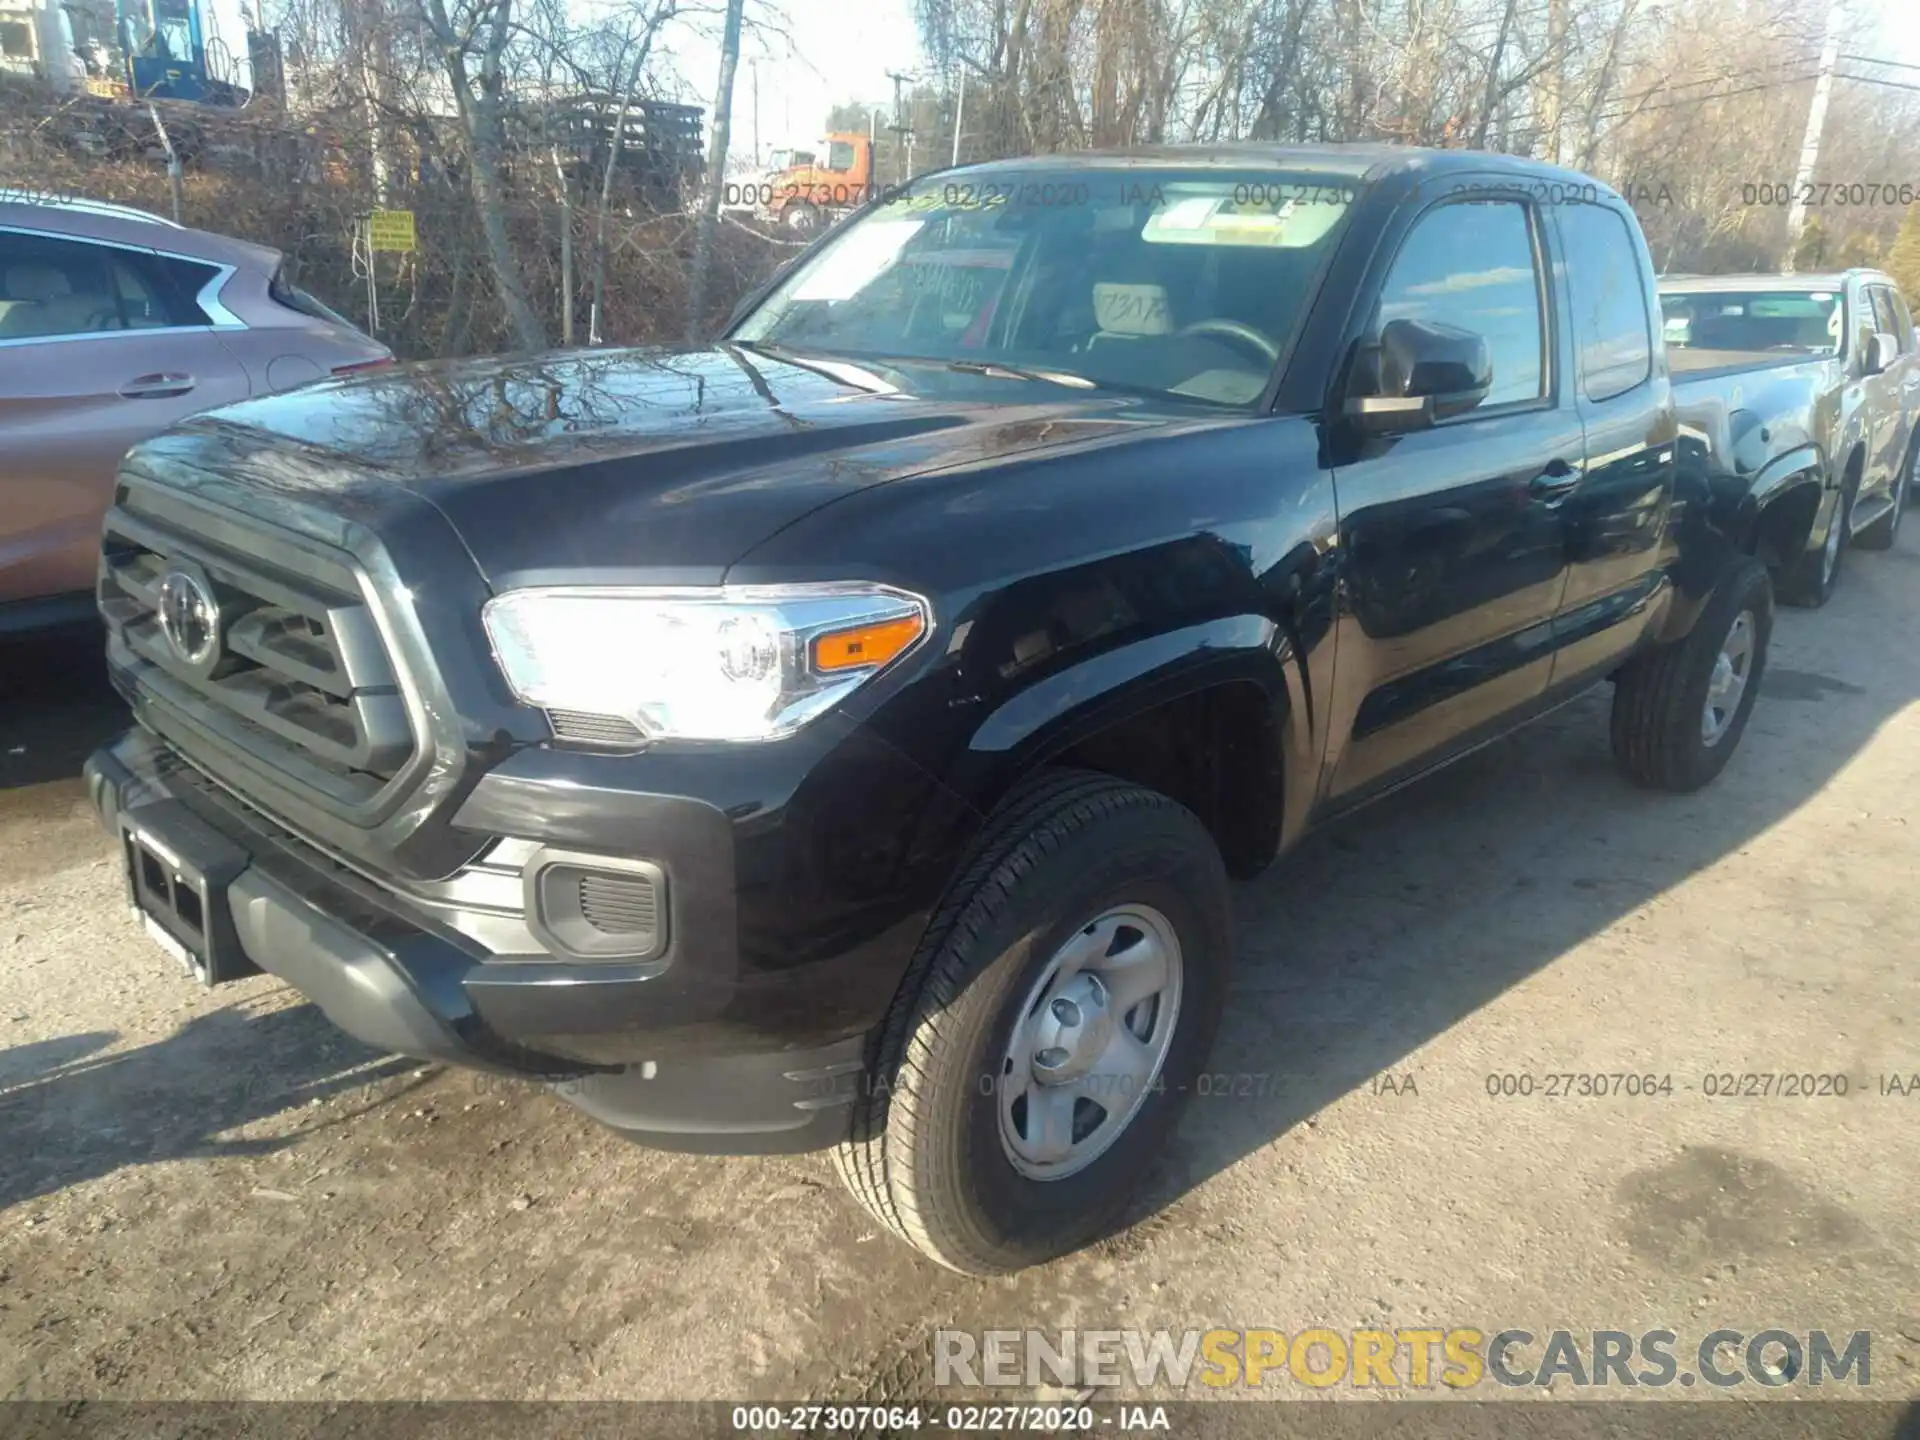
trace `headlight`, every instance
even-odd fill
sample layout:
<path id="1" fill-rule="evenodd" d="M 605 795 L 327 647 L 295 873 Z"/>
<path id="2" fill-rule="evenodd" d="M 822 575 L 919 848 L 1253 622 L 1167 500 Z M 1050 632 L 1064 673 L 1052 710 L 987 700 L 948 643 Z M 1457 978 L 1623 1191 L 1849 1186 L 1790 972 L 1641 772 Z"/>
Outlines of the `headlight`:
<path id="1" fill-rule="evenodd" d="M 681 589 L 621 588 L 534 588 L 507 592 L 486 603 L 482 619 L 507 682 L 522 700 L 537 707 L 619 717 L 654 739 L 765 740 L 789 734 L 838 702 L 919 643 L 931 628 L 930 606 L 919 596 L 877 585 L 812 584 Z"/>

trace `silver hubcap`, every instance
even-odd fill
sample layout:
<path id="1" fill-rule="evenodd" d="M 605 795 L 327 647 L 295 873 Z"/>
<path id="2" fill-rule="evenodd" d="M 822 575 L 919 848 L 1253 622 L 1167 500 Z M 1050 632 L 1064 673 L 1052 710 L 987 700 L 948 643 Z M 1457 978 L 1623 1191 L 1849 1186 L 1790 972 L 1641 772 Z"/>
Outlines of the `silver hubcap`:
<path id="1" fill-rule="evenodd" d="M 1178 1020 L 1183 956 L 1171 923 L 1155 908 L 1131 904 L 1104 912 L 1059 948 L 1026 996 L 1001 1066 L 998 1109 L 1002 1146 L 1013 1167 L 1032 1179 L 1055 1180 L 1079 1172 L 1112 1146 L 1145 1101 L 1166 1058 Z"/>
<path id="2" fill-rule="evenodd" d="M 1751 611 L 1742 609 L 1728 632 L 1714 665 L 1702 717 L 1702 739 L 1706 746 L 1714 746 L 1731 727 L 1749 680 L 1754 646 L 1754 619 Z"/>

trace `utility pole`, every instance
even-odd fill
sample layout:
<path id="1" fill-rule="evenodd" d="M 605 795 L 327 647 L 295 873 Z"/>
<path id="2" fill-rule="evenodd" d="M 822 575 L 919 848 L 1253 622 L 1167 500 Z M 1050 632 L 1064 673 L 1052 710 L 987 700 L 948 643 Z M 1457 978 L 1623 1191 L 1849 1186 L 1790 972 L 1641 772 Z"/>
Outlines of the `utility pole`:
<path id="1" fill-rule="evenodd" d="M 751 94 L 751 124 L 752 128 L 753 168 L 756 176 L 761 168 L 761 143 L 759 123 L 759 96 L 757 59 L 749 61 Z"/>
<path id="2" fill-rule="evenodd" d="M 1565 97 L 1567 80 L 1568 0 L 1548 0 L 1547 23 L 1548 65 L 1542 80 L 1544 118 L 1543 122 L 1545 158 L 1555 165 L 1565 164 L 1563 140 Z"/>
<path id="3" fill-rule="evenodd" d="M 959 165 L 964 118 L 965 90 L 965 74 L 963 70 L 960 75 L 954 122 L 954 129 L 950 164 L 955 166 Z"/>
<path id="4" fill-rule="evenodd" d="M 1793 273 L 1806 219 L 1805 197 L 1813 182 L 1844 24 L 1845 0 L 1830 0 L 1826 32 L 1820 59 L 1820 67 L 1808 115 L 1787 223 L 1787 242 L 1783 271 Z"/>
<path id="5" fill-rule="evenodd" d="M 894 120 L 889 129 L 895 136 L 897 181 L 904 184 L 910 177 L 909 153 L 906 137 L 910 128 L 904 123 L 903 110 L 902 85 L 914 77 L 899 72 L 887 71 L 886 76 L 892 81 L 894 89 Z"/>

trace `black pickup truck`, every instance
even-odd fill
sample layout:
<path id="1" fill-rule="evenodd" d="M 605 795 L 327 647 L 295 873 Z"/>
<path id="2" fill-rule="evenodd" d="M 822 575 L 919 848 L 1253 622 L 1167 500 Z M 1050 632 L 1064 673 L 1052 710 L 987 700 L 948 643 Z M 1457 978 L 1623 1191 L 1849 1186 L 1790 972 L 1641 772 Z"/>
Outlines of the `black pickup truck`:
<path id="1" fill-rule="evenodd" d="M 874 201 L 752 298 L 711 349 L 575 353 L 412 367 L 213 412 L 132 451 L 106 524 L 100 584 L 111 671 L 138 723 L 88 765 L 93 797 L 125 853 L 134 915 L 209 983 L 269 970 L 372 1046 L 550 1081 L 574 1105 L 645 1144 L 717 1152 L 834 1148 L 845 1181 L 878 1222 L 952 1269 L 995 1274 L 1059 1253 L 1112 1225 L 1198 1079 L 1226 996 L 1234 937 L 1227 877 L 1251 877 L 1315 826 L 1609 680 L 1613 749 L 1633 781 L 1691 791 L 1724 767 L 1753 706 L 1773 616 L 1769 570 L 1802 562 L 1823 476 L 1740 437 L 1731 455 L 1676 419 L 1646 245 L 1622 200 L 1585 177 L 1497 156 L 1398 149 L 1248 147 L 1042 158 L 948 171 Z"/>

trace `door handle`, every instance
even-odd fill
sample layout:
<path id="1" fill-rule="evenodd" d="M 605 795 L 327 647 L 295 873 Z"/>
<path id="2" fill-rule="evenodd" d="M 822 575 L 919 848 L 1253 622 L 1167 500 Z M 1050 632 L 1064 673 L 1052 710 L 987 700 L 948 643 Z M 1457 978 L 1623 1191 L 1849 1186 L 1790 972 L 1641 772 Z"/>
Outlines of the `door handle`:
<path id="1" fill-rule="evenodd" d="M 165 398 L 183 395 L 193 391 L 197 382 L 192 375 L 180 373 L 153 373 L 133 378 L 121 386 L 118 393 L 124 398 Z"/>
<path id="2" fill-rule="evenodd" d="M 1555 459 L 1530 481 L 1529 493 L 1536 498 L 1552 501 L 1562 498 L 1579 484 L 1581 473 L 1567 461 Z"/>

